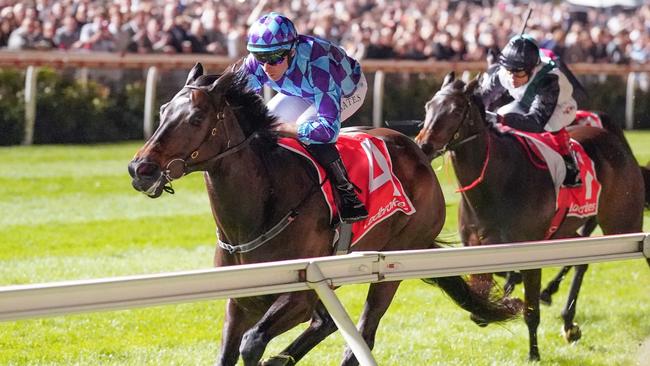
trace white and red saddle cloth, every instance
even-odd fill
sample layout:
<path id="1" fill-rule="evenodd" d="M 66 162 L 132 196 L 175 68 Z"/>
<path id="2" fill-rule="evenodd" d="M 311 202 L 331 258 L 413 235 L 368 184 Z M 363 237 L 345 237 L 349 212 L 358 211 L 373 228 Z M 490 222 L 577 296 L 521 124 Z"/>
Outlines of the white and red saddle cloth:
<path id="1" fill-rule="evenodd" d="M 604 128 L 601 120 L 599 116 L 595 113 L 589 111 L 581 110 L 576 111 L 576 117 L 574 121 L 571 125 L 574 126 L 587 126 L 591 127 Z"/>
<path id="2" fill-rule="evenodd" d="M 561 185 L 567 172 L 562 158 L 558 152 L 562 150 L 562 140 L 550 132 L 538 133 L 530 133 L 517 130 L 501 125 L 497 127 L 501 132 L 510 133 L 521 143 L 527 153 L 530 161 L 538 168 L 548 170 L 555 185 L 556 197 L 556 213 L 546 234 L 546 239 L 550 238 L 560 225 L 566 216 L 570 216 L 583 218 L 597 215 L 600 194 L 602 187 L 596 176 L 595 166 L 581 145 L 576 140 L 570 139 L 570 148 L 576 157 L 580 172 L 582 183 L 579 187 L 566 187 Z"/>
<path id="3" fill-rule="evenodd" d="M 352 224 L 352 236 L 351 245 L 355 244 L 373 227 L 397 212 L 401 212 L 407 215 L 411 215 L 417 211 L 405 193 L 402 184 L 394 174 L 391 158 L 384 141 L 380 139 L 362 132 L 354 132 L 340 135 L 336 144 L 350 179 L 361 191 L 358 195 L 368 211 L 369 215 L 367 219 Z M 281 138 L 278 142 L 279 146 L 303 156 L 309 159 L 317 170 L 322 192 L 330 209 L 330 219 L 336 215 L 336 208 L 332 193 L 332 187 L 323 168 L 318 164 L 297 140 L 289 138 Z"/>

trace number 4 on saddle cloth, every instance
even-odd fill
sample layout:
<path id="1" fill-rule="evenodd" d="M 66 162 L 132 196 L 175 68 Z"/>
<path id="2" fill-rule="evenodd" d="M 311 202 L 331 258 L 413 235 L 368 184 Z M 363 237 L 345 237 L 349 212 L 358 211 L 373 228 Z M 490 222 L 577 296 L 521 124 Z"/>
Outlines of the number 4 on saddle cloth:
<path id="1" fill-rule="evenodd" d="M 570 148 L 576 159 L 583 184 L 578 187 L 566 187 L 562 185 L 566 172 L 565 165 L 559 153 L 565 145 L 557 136 L 549 132 L 539 133 L 533 133 L 516 130 L 504 125 L 495 126 L 503 133 L 510 133 L 522 144 L 532 164 L 538 168 L 548 170 L 554 183 L 556 195 L 556 212 L 546 233 L 545 239 L 550 238 L 560 225 L 566 216 L 571 216 L 583 218 L 597 215 L 600 194 L 602 187 L 596 176 L 595 165 L 582 146 L 576 140 L 570 139 Z"/>
<path id="2" fill-rule="evenodd" d="M 355 244 L 371 229 L 379 223 L 397 212 L 402 212 L 407 215 L 411 215 L 417 211 L 404 191 L 402 184 L 394 174 L 392 168 L 392 162 L 385 143 L 380 139 L 362 132 L 340 134 L 336 144 L 351 181 L 360 189 L 359 198 L 367 209 L 369 214 L 366 219 L 352 224 L 352 235 L 351 246 Z M 280 146 L 310 160 L 317 170 L 321 189 L 330 211 L 330 221 L 336 216 L 336 207 L 332 193 L 332 188 L 324 169 L 318 164 L 297 140 L 290 138 L 282 138 L 277 141 Z"/>

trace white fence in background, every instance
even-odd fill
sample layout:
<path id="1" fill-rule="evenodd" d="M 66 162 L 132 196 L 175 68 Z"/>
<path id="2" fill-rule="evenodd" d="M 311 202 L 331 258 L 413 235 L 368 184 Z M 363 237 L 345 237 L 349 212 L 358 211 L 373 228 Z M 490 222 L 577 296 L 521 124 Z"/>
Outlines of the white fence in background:
<path id="1" fill-rule="evenodd" d="M 362 365 L 376 365 L 373 356 L 331 287 L 343 285 L 492 272 L 643 258 L 650 258 L 650 232 L 590 238 L 505 244 L 492 246 L 385 252 L 356 252 L 342 256 L 305 259 L 226 267 L 203 270 L 112 278 L 0 287 L 0 321 L 4 321 L 103 310 L 111 310 L 212 299 L 253 296 L 314 289 L 335 321 L 345 339 Z"/>

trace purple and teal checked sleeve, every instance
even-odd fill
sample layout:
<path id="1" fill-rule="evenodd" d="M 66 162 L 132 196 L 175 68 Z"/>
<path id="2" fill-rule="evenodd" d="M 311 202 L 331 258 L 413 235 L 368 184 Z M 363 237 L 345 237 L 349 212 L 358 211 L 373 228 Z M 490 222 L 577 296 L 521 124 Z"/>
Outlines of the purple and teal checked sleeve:
<path id="1" fill-rule="evenodd" d="M 300 141 L 307 144 L 316 143 L 331 143 L 336 141 L 340 129 L 341 101 L 343 97 L 351 95 L 355 90 L 361 76 L 361 68 L 358 62 L 347 55 L 343 49 L 325 40 L 316 37 L 299 35 L 296 53 L 283 77 L 276 82 L 268 78 L 261 65 L 252 55 L 248 55 L 242 67 L 249 73 L 248 87 L 259 93 L 265 83 L 278 92 L 287 95 L 301 97 L 315 105 L 317 112 L 317 118 L 303 123 L 298 127 L 298 137 Z"/>

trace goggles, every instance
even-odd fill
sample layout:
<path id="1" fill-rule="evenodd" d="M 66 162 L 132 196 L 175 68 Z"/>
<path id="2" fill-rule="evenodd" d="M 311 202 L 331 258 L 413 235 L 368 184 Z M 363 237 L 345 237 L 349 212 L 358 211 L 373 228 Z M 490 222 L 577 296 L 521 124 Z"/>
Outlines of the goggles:
<path id="1" fill-rule="evenodd" d="M 291 49 L 280 49 L 280 50 L 268 52 L 252 52 L 252 54 L 259 63 L 263 64 L 276 65 L 281 63 L 284 59 L 290 53 Z"/>
<path id="2" fill-rule="evenodd" d="M 520 70 L 522 69 L 516 70 L 506 69 L 506 72 L 512 76 L 516 78 L 522 78 L 527 77 L 530 75 L 524 70 Z"/>

